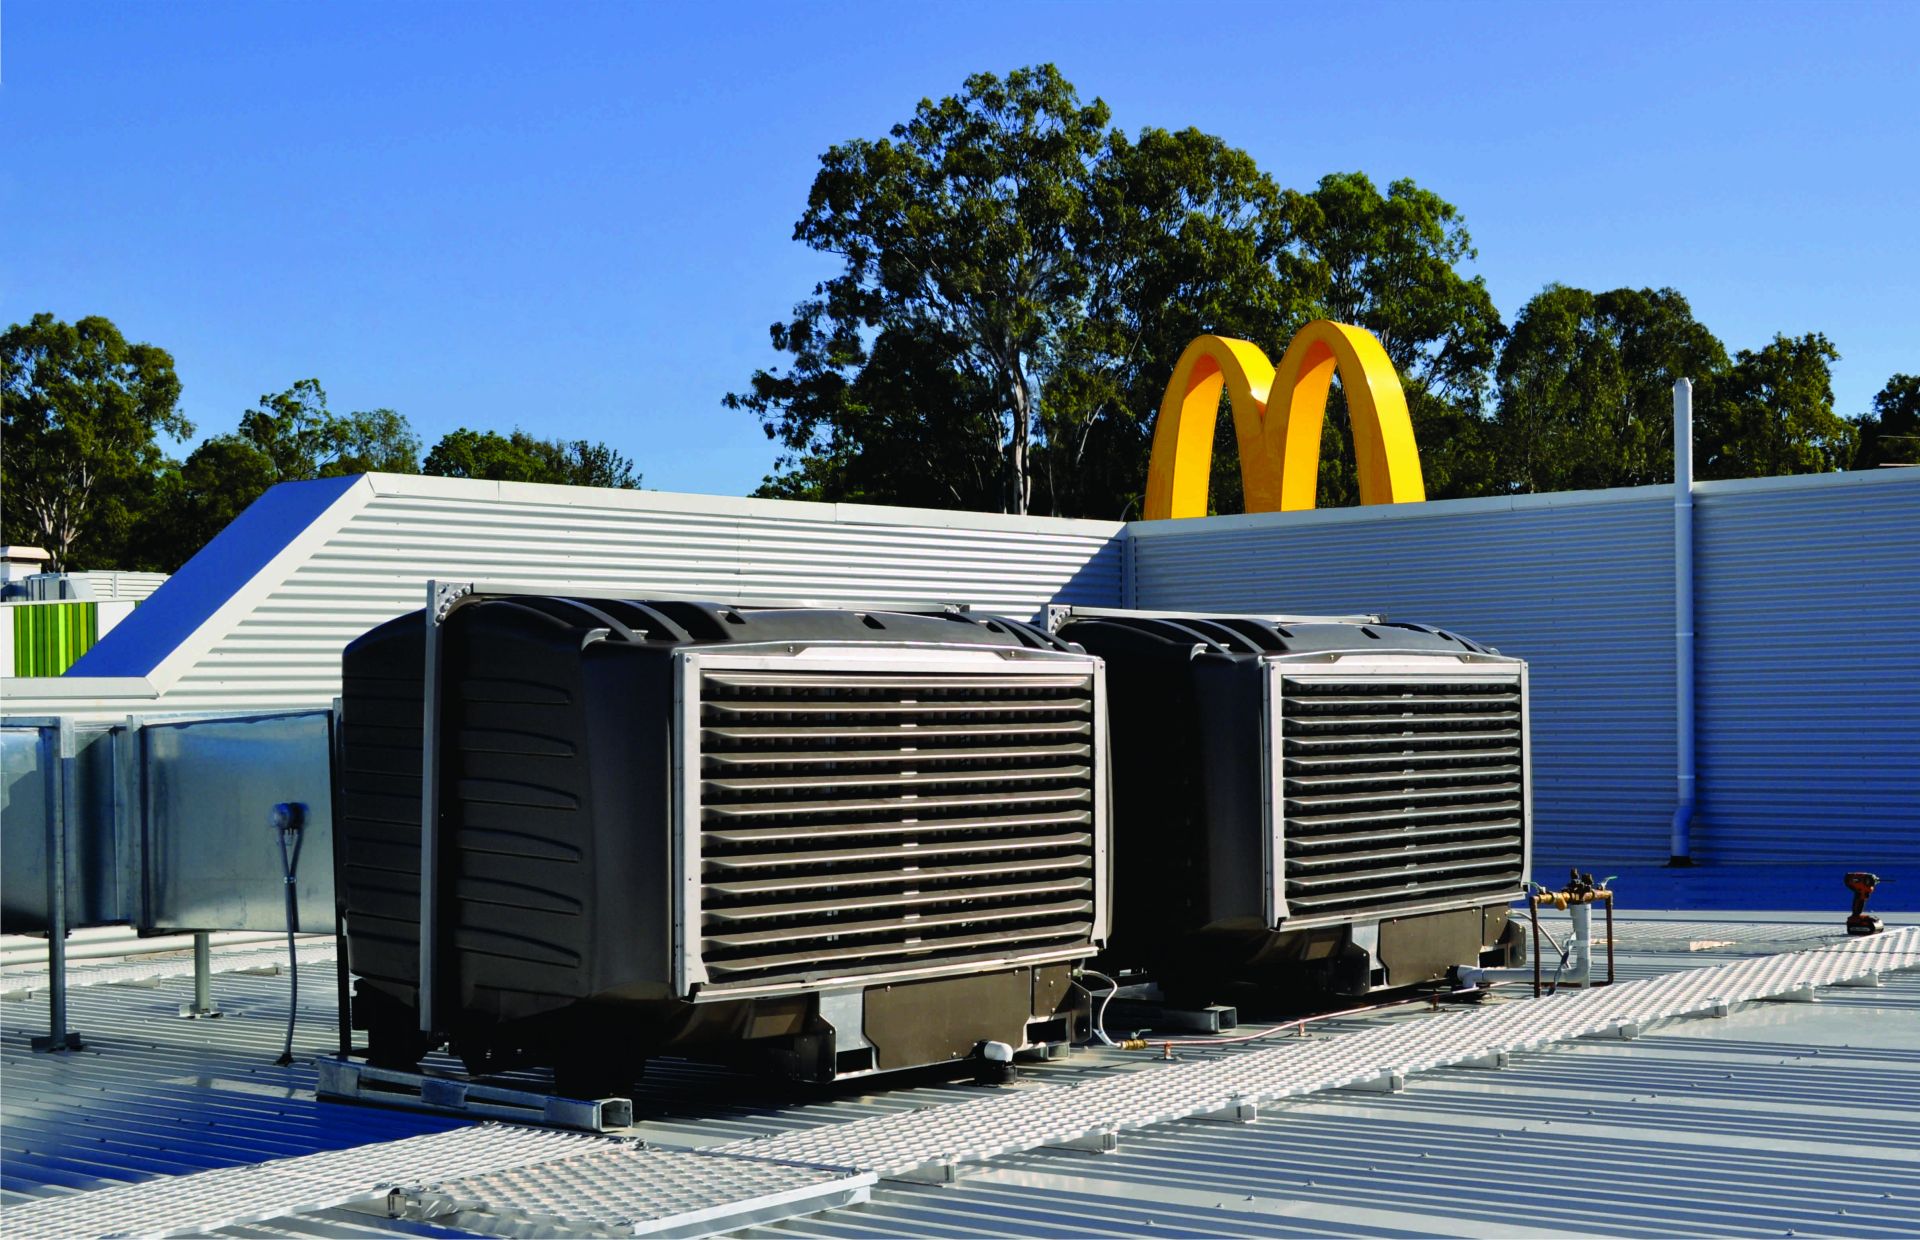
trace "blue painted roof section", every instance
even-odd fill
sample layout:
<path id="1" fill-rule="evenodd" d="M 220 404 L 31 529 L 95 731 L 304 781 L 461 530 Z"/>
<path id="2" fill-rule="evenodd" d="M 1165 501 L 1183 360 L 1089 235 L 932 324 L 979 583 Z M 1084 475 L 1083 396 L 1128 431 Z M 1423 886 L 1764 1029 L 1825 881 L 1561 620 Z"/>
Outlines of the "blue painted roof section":
<path id="1" fill-rule="evenodd" d="M 149 674 L 275 556 L 364 476 L 348 476 L 279 484 L 265 492 L 64 674 L 76 677 L 143 677 Z"/>

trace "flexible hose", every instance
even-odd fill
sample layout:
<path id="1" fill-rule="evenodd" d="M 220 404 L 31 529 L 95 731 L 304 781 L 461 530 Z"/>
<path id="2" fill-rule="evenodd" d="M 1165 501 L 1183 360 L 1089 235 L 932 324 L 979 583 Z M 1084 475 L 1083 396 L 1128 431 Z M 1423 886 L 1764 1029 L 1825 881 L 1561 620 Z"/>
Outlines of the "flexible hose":
<path id="1" fill-rule="evenodd" d="M 296 878 L 298 862 L 304 838 L 299 815 L 288 811 L 290 807 L 276 807 L 276 819 L 279 824 L 278 836 L 283 865 L 290 985 L 289 1014 L 282 1055 L 275 1061 L 277 1066 L 290 1066 L 294 1061 L 292 1049 L 298 1010 L 298 969 L 296 943 L 298 916 Z"/>
<path id="2" fill-rule="evenodd" d="M 1117 1044 L 1106 1034 L 1104 1022 L 1107 1007 L 1119 989 L 1118 982 L 1104 974 L 1083 968 L 1080 972 L 1082 977 L 1091 977 L 1106 983 L 1109 988 L 1101 999 L 1093 1015 L 1092 1030 L 1096 1039 L 1103 1045 L 1115 1048 Z M 1083 985 L 1082 988 L 1092 1000 L 1094 993 Z"/>

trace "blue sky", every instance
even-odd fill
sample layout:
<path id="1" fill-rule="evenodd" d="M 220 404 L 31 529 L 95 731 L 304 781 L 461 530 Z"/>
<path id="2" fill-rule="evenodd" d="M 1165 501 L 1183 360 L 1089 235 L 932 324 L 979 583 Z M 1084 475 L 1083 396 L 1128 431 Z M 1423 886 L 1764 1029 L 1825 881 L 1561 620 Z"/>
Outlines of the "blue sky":
<path id="1" fill-rule="evenodd" d="M 9 0 L 0 16 L 0 316 L 101 314 L 174 353 L 201 433 L 225 431 L 258 395 L 318 375 L 339 410 L 392 406 L 429 442 L 459 424 L 606 440 L 634 457 L 652 488 L 739 494 L 758 484 L 775 454 L 752 418 L 718 403 L 773 356 L 765 331 L 830 268 L 789 238 L 822 150 L 847 137 L 880 135 L 924 96 L 951 93 L 969 72 L 1053 60 L 1124 127 L 1197 125 L 1246 149 L 1285 184 L 1303 187 L 1335 169 L 1415 179 L 1460 206 L 1481 254 L 1477 266 L 1507 319 L 1543 284 L 1676 286 L 1730 348 L 1762 346 L 1775 332 L 1825 331 L 1843 354 L 1834 379 L 1839 410 L 1859 413 L 1891 373 L 1920 367 L 1920 5 L 1669 3 L 1649 6 L 1157 4 L 107 4 Z"/>

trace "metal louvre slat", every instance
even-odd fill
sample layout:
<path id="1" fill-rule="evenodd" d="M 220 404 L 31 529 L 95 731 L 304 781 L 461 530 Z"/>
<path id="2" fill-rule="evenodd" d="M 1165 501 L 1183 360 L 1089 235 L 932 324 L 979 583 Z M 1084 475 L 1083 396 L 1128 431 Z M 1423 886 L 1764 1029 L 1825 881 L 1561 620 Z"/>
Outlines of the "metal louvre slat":
<path id="1" fill-rule="evenodd" d="M 828 727 L 795 725 L 731 726 L 703 727 L 703 735 L 718 741 L 737 742 L 796 740 L 824 741 L 841 739 L 879 741 L 903 739 L 902 724 Z M 946 722 L 936 726 L 914 725 L 908 738 L 920 743 L 933 739 L 1059 735 L 1091 736 L 1093 729 L 1090 720 L 1029 721 L 1017 723 L 988 723 L 969 725 Z"/>
<path id="2" fill-rule="evenodd" d="M 1525 706 L 1519 679 L 1428 678 L 1398 671 L 1376 677 L 1321 678 L 1282 674 L 1279 803 L 1282 816 L 1283 878 L 1290 918 L 1385 915 L 1404 908 L 1479 904 L 1518 891 L 1524 874 L 1526 835 Z"/>
<path id="3" fill-rule="evenodd" d="M 706 840 L 724 844 L 759 844 L 789 840 L 826 840 L 866 836 L 911 834 L 917 837 L 941 833 L 974 831 L 980 829 L 1009 830 L 1019 828 L 1092 824 L 1092 813 L 1086 809 L 990 816 L 923 819 L 905 818 L 889 821 L 839 824 L 809 824 L 711 828 L 703 833 Z M 724 865 L 745 860 L 729 853 L 708 856 L 711 864 Z M 939 841 L 942 847 L 959 847 L 959 842 Z M 1029 844 L 1037 843 L 1037 837 L 1019 836 Z M 927 847 L 925 839 L 915 838 L 912 844 Z"/>
<path id="4" fill-rule="evenodd" d="M 1367 766 L 1390 763 L 1400 763 L 1412 770 L 1415 765 L 1446 761 L 1462 761 L 1474 759 L 1499 760 L 1520 758 L 1521 750 L 1517 744 L 1490 749 L 1435 750 L 1384 754 L 1336 754 L 1329 756 L 1290 756 L 1285 760 L 1289 769 L 1311 769 L 1342 765 Z M 1312 776 L 1299 782 L 1311 782 Z"/>
<path id="5" fill-rule="evenodd" d="M 1003 675 L 955 673 L 929 674 L 867 674 L 857 688 L 869 692 L 884 690 L 918 689 L 938 692 L 971 691 L 982 689 L 1009 689 L 1027 691 L 1064 688 L 1085 689 L 1085 677 L 1075 674 L 1053 676 L 1033 674 Z M 844 691 L 848 686 L 844 677 L 836 674 L 814 674 L 790 672 L 738 672 L 714 671 L 707 674 L 706 683 L 729 688 L 770 689 L 785 693 L 807 690 Z"/>
<path id="6" fill-rule="evenodd" d="M 1495 694 L 1427 694 L 1406 692 L 1378 697 L 1367 695 L 1313 695 L 1298 699 L 1302 714 L 1310 718 L 1325 707 L 1395 709 L 1408 710 L 1427 705 L 1448 708 L 1476 707 L 1508 705 L 1518 707 L 1518 693 L 1506 692 Z"/>
<path id="7" fill-rule="evenodd" d="M 822 886 L 909 885 L 979 876 L 988 877 L 1014 872 L 1026 874 L 1051 870 L 1080 870 L 1084 868 L 1084 858 L 1069 855 L 1048 857 L 1021 857 L 1004 861 L 928 867 L 897 866 L 870 872 L 832 872 L 823 877 L 810 873 L 772 878 L 708 883 L 708 890 L 727 895 L 744 895 L 787 890 L 808 891 Z M 972 897 L 982 895 L 979 891 L 969 890 L 966 894 Z M 894 857 L 910 856 L 910 853 L 894 853 Z"/>
<path id="8" fill-rule="evenodd" d="M 802 715 L 936 715 L 959 714 L 989 715 L 1009 713 L 1082 712 L 1090 708 L 1089 699 L 1064 699 L 1054 700 L 1019 698 L 966 700 L 941 699 L 894 702 L 858 698 L 845 701 L 816 701 L 776 699 L 709 701 L 702 702 L 707 709 L 731 715 L 795 714 Z"/>
<path id="9" fill-rule="evenodd" d="M 1335 911 L 1384 915 L 1406 905 L 1427 906 L 1453 897 L 1465 904 L 1479 904 L 1485 896 L 1517 891 L 1518 883 L 1499 876 L 1484 877 L 1410 879 L 1398 884 L 1377 883 L 1361 890 L 1289 895 L 1289 903 L 1301 914 L 1329 914 Z"/>
<path id="10" fill-rule="evenodd" d="M 949 747 L 920 745 L 917 737 L 914 746 L 872 750 L 789 751 L 785 750 L 736 753 L 708 753 L 704 759 L 711 766 L 753 768 L 775 765 L 794 765 L 880 763 L 978 760 L 986 758 L 1092 758 L 1091 744 L 1071 743 L 1000 747 Z"/>
<path id="11" fill-rule="evenodd" d="M 1039 895 L 1057 896 L 1092 890 L 1092 879 L 1085 876 L 1070 876 L 1052 880 L 980 885 L 961 890 L 951 888 L 838 896 L 830 900 L 802 901 L 788 900 L 772 904 L 725 907 L 708 912 L 709 922 L 724 926 L 753 921 L 831 911 L 863 911 L 902 908 L 918 909 L 936 905 L 961 905 Z M 930 914 L 916 912 L 908 915 L 922 925 L 943 923 Z M 960 911 L 947 915 L 953 921 L 977 920 L 978 914 Z M 835 922 L 832 934 L 854 933 L 850 927 Z M 822 882 L 822 888 L 836 885 L 830 882 Z"/>
<path id="12" fill-rule="evenodd" d="M 1364 774 L 1354 773 L 1290 777 L 1290 784 L 1297 787 L 1322 788 L 1350 785 L 1368 785 L 1405 784 L 1414 782 L 1429 783 L 1448 780 L 1479 779 L 1519 774 L 1521 769 L 1518 762 L 1494 766 L 1472 765 L 1435 769 L 1407 769 Z"/>
<path id="13" fill-rule="evenodd" d="M 1466 713 L 1445 713 L 1403 712 L 1397 715 L 1385 713 L 1350 715 L 1329 715 L 1313 713 L 1288 721 L 1293 726 L 1323 731 L 1336 728 L 1379 729 L 1401 722 L 1423 726 L 1448 723 L 1476 724 L 1483 725 L 1492 722 L 1518 722 L 1520 712 L 1516 709 Z"/>
<path id="14" fill-rule="evenodd" d="M 1484 865 L 1507 859 L 1511 852 L 1511 839 L 1452 841 L 1441 847 L 1409 846 L 1323 854 L 1297 854 L 1293 860 L 1292 869 L 1297 872 L 1339 867 L 1339 873 L 1329 876 L 1327 881 L 1353 881 L 1365 879 L 1375 867 L 1381 873 L 1396 872 L 1398 867 L 1372 865 L 1377 862 L 1402 862 L 1408 865 L 1421 864 L 1430 874 L 1440 868 Z M 1311 881 L 1317 875 L 1301 874 L 1302 881 Z M 1368 870 L 1357 870 L 1356 866 L 1366 866 Z"/>
<path id="15" fill-rule="evenodd" d="M 879 961 L 889 963 L 901 957 L 939 956 L 962 960 L 986 950 L 1018 946 L 1037 949 L 1052 945 L 1073 946 L 1086 941 L 1092 933 L 1092 920 L 1079 920 L 1026 928 L 1009 926 L 988 934 L 873 944 L 818 947 L 808 951 L 744 958 L 709 960 L 707 968 L 721 977 L 785 973 L 800 977 L 811 971 L 842 973 Z"/>
<path id="16" fill-rule="evenodd" d="M 1317 832 L 1290 841 L 1299 856 L 1318 856 L 1318 849 L 1374 844 L 1396 841 L 1412 844 L 1434 841 L 1470 841 L 1477 837 L 1497 834 L 1510 836 L 1521 831 L 1524 820 L 1515 816 L 1472 822 L 1448 822 L 1432 825 L 1346 832 Z"/>
<path id="17" fill-rule="evenodd" d="M 1491 741 L 1512 741 L 1518 729 L 1508 728 L 1491 732 L 1418 732 L 1404 729 L 1392 734 L 1382 733 L 1315 736 L 1290 734 L 1287 739 L 1289 758 L 1298 750 L 1316 753 L 1327 750 L 1349 751 L 1374 746 L 1403 746 L 1416 743 L 1433 743 Z"/>
<path id="18" fill-rule="evenodd" d="M 984 792 L 936 796 L 905 796 L 825 801 L 800 800 L 724 803 L 704 807 L 709 814 L 726 819 L 834 813 L 851 814 L 897 810 L 907 814 L 930 810 L 1028 803 L 1092 800 L 1091 788 L 1083 785 L 1025 790 L 1018 794 Z M 938 782 L 937 777 L 929 775 L 927 782 Z"/>
<path id="19" fill-rule="evenodd" d="M 1023 783 L 1049 781 L 1083 781 L 1090 772 L 1089 766 L 1063 767 L 985 766 L 952 770 L 913 770 L 889 772 L 865 770 L 850 773 L 704 779 L 702 784 L 706 790 L 737 794 L 767 791 L 807 791 L 821 789 L 942 785 L 989 782 L 1004 783 Z"/>
<path id="20" fill-rule="evenodd" d="M 711 986 L 763 986 L 821 976 L 917 969 L 977 955 L 984 949 L 1049 956 L 1090 944 L 1095 914 L 1096 721 L 1091 667 L 1023 672 L 706 668 L 700 673 L 698 710 L 700 959 Z"/>
<path id="21" fill-rule="evenodd" d="M 1403 808 L 1385 812 L 1375 809 L 1357 811 L 1345 814 L 1326 814 L 1292 817 L 1287 820 L 1289 830 L 1346 824 L 1382 824 L 1390 822 L 1414 823 L 1423 820 L 1470 820 L 1465 816 L 1474 813 L 1514 813 L 1522 807 L 1518 798 L 1500 801 L 1474 802 L 1448 806 Z"/>
<path id="22" fill-rule="evenodd" d="M 1468 784 L 1435 788 L 1406 788 L 1349 793 L 1321 794 L 1287 797 L 1288 804 L 1318 809 L 1335 805 L 1369 806 L 1383 804 L 1411 806 L 1448 799 L 1502 797 L 1520 790 L 1520 782 L 1516 779 L 1492 784 Z M 1478 773 L 1469 771 L 1470 776 Z"/>
<path id="23" fill-rule="evenodd" d="M 742 947 L 784 943 L 799 944 L 812 939 L 835 939 L 865 935 L 878 935 L 904 931 L 917 938 L 932 930 L 994 922 L 1091 915 L 1091 900 L 1072 900 L 1039 905 L 991 906 L 980 909 L 928 914 L 906 913 L 894 918 L 827 922 L 815 925 L 754 931 L 724 931 L 706 935 L 707 944 L 723 947 Z"/>

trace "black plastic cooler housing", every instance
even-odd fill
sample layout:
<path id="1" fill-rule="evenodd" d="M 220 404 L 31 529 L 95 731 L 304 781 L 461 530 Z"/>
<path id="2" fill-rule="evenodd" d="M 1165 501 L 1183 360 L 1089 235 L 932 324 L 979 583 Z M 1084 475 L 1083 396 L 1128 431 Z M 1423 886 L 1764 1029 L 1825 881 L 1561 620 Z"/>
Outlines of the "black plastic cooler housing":
<path id="1" fill-rule="evenodd" d="M 1165 988 L 1195 1002 L 1215 1001 L 1246 985 L 1288 994 L 1359 993 L 1438 980 L 1454 965 L 1501 962 L 1524 951 L 1508 929 L 1507 905 L 1521 893 L 1530 838 L 1524 665 L 1461 635 L 1429 626 L 1358 619 L 1293 619 L 1266 616 L 1061 611 L 1051 628 L 1106 663 L 1115 791 L 1115 932 L 1108 963 L 1149 969 Z"/>
<path id="2" fill-rule="evenodd" d="M 419 611 L 378 626 L 345 650 L 336 864 L 358 1025 L 368 1030 L 374 1059 L 404 1066 L 444 1039 L 476 1069 L 526 1062 L 555 1064 L 611 1089 L 652 1053 L 753 1051 L 808 1079 L 962 1058 L 984 1039 L 1021 1046 L 1070 1038 L 1077 1010 L 1066 982 L 1071 961 L 1095 951 L 1104 928 L 1105 774 L 1096 706 L 1099 664 L 1027 623 L 945 609 L 872 611 L 482 593 L 452 599 L 438 625 L 437 761 L 439 814 L 432 1031 L 421 1032 L 421 856 L 428 617 Z M 690 675 L 676 664 L 695 652 L 753 655 L 766 669 Z M 703 816 L 690 845 L 676 827 L 679 799 L 700 789 Z M 927 670 L 958 651 L 975 661 L 962 672 Z M 862 660 L 844 673 L 820 652 Z"/>

